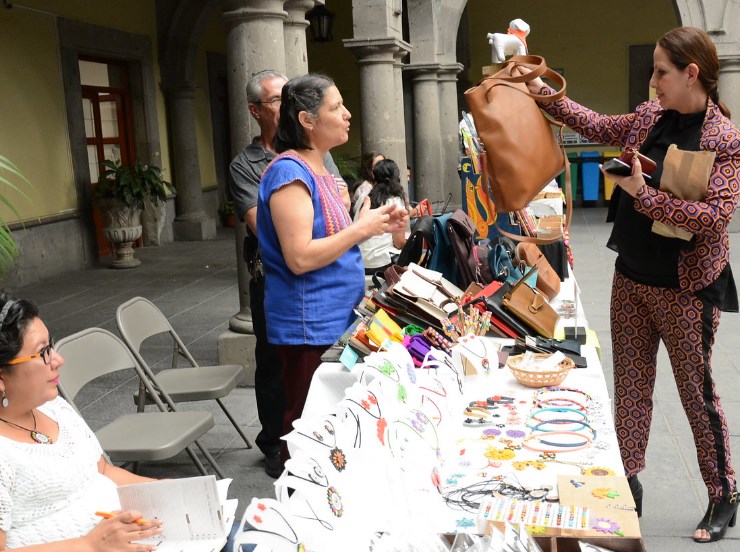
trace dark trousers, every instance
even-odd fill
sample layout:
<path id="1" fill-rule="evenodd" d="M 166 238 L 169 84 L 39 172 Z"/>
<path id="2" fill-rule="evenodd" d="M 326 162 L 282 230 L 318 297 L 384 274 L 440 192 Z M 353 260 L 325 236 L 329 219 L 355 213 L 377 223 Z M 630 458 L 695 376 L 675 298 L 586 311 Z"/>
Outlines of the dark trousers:
<path id="1" fill-rule="evenodd" d="M 256 370 L 255 375 L 255 391 L 258 415 L 262 428 L 256 439 L 257 446 L 266 454 L 275 453 L 279 451 L 281 444 L 280 438 L 283 434 L 283 421 L 285 406 L 282 378 L 282 363 L 275 347 L 268 343 L 266 329 L 264 302 L 265 281 L 263 277 L 250 279 L 250 303 L 254 332 L 256 340 L 255 353 Z"/>
<path id="2" fill-rule="evenodd" d="M 286 434 L 293 430 L 292 422 L 301 417 L 313 375 L 321 363 L 321 356 L 330 345 L 282 345 L 276 347 L 280 356 L 282 363 L 286 368 L 283 372 L 283 384 L 285 396 L 285 410 L 283 422 L 283 433 Z M 288 460 L 287 446 L 283 443 L 281 450 L 281 460 Z"/>

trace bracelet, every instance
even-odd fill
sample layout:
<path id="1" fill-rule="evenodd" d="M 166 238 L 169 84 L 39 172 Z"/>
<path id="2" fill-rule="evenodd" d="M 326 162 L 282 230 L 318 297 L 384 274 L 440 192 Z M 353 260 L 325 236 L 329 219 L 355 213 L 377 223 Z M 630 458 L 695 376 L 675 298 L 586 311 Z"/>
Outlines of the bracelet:
<path id="1" fill-rule="evenodd" d="M 540 422 L 530 428 L 534 431 L 541 431 L 547 433 L 553 433 L 559 430 L 550 430 L 542 429 L 542 425 L 555 424 L 579 424 L 581 428 L 572 432 L 577 433 L 584 429 L 587 429 L 591 431 L 591 439 L 592 441 L 596 440 L 597 432 L 591 425 L 584 420 L 553 419 Z M 540 441 L 547 444 L 549 444 L 544 441 Z"/>
<path id="2" fill-rule="evenodd" d="M 542 440 L 540 435 L 532 434 L 523 441 L 522 446 L 531 451 L 543 453 L 557 453 L 572 452 L 581 450 L 591 445 L 592 441 L 589 437 L 584 437 L 581 433 L 569 431 L 554 431 L 549 433 L 549 436 L 560 435 L 573 435 L 586 439 L 581 443 L 563 443 L 551 442 Z M 555 448 L 533 447 L 529 441 L 534 439 L 538 442 Z"/>
<path id="3" fill-rule="evenodd" d="M 580 416 L 580 420 L 587 421 L 589 420 L 585 412 L 577 409 L 566 407 L 548 407 L 544 408 L 541 408 L 533 412 L 530 416 L 530 420 L 538 422 L 549 421 L 547 420 L 542 420 L 536 416 L 542 413 L 547 412 L 566 413 L 570 412 L 576 414 Z M 532 426 L 527 423 L 527 426 L 531 428 Z M 578 421 L 576 420 L 569 420 L 572 421 Z"/>
<path id="4" fill-rule="evenodd" d="M 587 407 L 583 403 L 566 397 L 561 398 L 555 397 L 556 398 L 540 399 L 535 398 L 534 402 L 534 406 L 540 408 L 544 408 L 548 406 L 570 407 L 574 407 L 586 413 Z"/>
<path id="5" fill-rule="evenodd" d="M 592 400 L 591 396 L 587 393 L 579 389 L 575 388 L 559 386 L 551 386 L 540 389 L 536 392 L 535 397 L 535 402 L 537 402 L 543 394 L 550 393 L 563 392 L 567 392 L 576 393 L 584 397 L 586 404 Z M 568 400 L 566 399 L 560 399 L 563 400 Z"/>

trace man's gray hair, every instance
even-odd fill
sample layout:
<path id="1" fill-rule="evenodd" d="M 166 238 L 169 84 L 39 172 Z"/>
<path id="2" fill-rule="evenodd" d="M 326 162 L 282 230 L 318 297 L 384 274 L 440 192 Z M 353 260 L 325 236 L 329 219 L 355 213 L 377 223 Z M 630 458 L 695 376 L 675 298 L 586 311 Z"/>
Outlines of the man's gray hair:
<path id="1" fill-rule="evenodd" d="M 250 103 L 257 103 L 261 101 L 261 96 L 263 91 L 261 84 L 263 80 L 270 78 L 284 78 L 287 82 L 288 78 L 282 73 L 275 70 L 263 70 L 254 74 L 249 80 L 246 87 L 247 97 L 247 101 Z"/>

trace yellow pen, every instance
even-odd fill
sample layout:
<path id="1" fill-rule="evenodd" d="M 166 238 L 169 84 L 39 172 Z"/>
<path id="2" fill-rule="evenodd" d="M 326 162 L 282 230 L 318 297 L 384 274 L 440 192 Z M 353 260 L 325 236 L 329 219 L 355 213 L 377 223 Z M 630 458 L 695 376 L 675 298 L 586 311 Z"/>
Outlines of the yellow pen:
<path id="1" fill-rule="evenodd" d="M 109 512 L 100 511 L 96 511 L 94 515 L 107 519 L 109 519 L 117 515 Z M 151 521 L 140 518 L 141 519 L 134 520 L 133 523 L 141 525 L 146 525 L 151 523 Z"/>

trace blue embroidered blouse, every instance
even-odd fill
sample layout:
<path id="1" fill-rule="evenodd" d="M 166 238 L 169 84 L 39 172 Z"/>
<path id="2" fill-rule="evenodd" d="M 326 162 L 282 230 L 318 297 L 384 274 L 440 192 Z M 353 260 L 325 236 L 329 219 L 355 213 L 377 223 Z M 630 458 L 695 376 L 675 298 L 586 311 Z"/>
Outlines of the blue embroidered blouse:
<path id="1" fill-rule="evenodd" d="M 353 309 L 362 299 L 364 292 L 364 268 L 359 247 L 355 245 L 335 261 L 323 268 L 300 275 L 294 274 L 285 262 L 270 211 L 270 199 L 273 193 L 288 184 L 298 180 L 305 185 L 311 197 L 314 214 L 312 237 L 317 240 L 337 233 L 351 224 L 351 220 L 345 208 L 332 175 L 318 176 L 295 152 L 289 151 L 276 157 L 265 171 L 259 186 L 257 225 L 260 247 L 265 273 L 265 306 L 268 342 L 278 345 L 330 345 L 337 340 L 354 319 Z"/>

